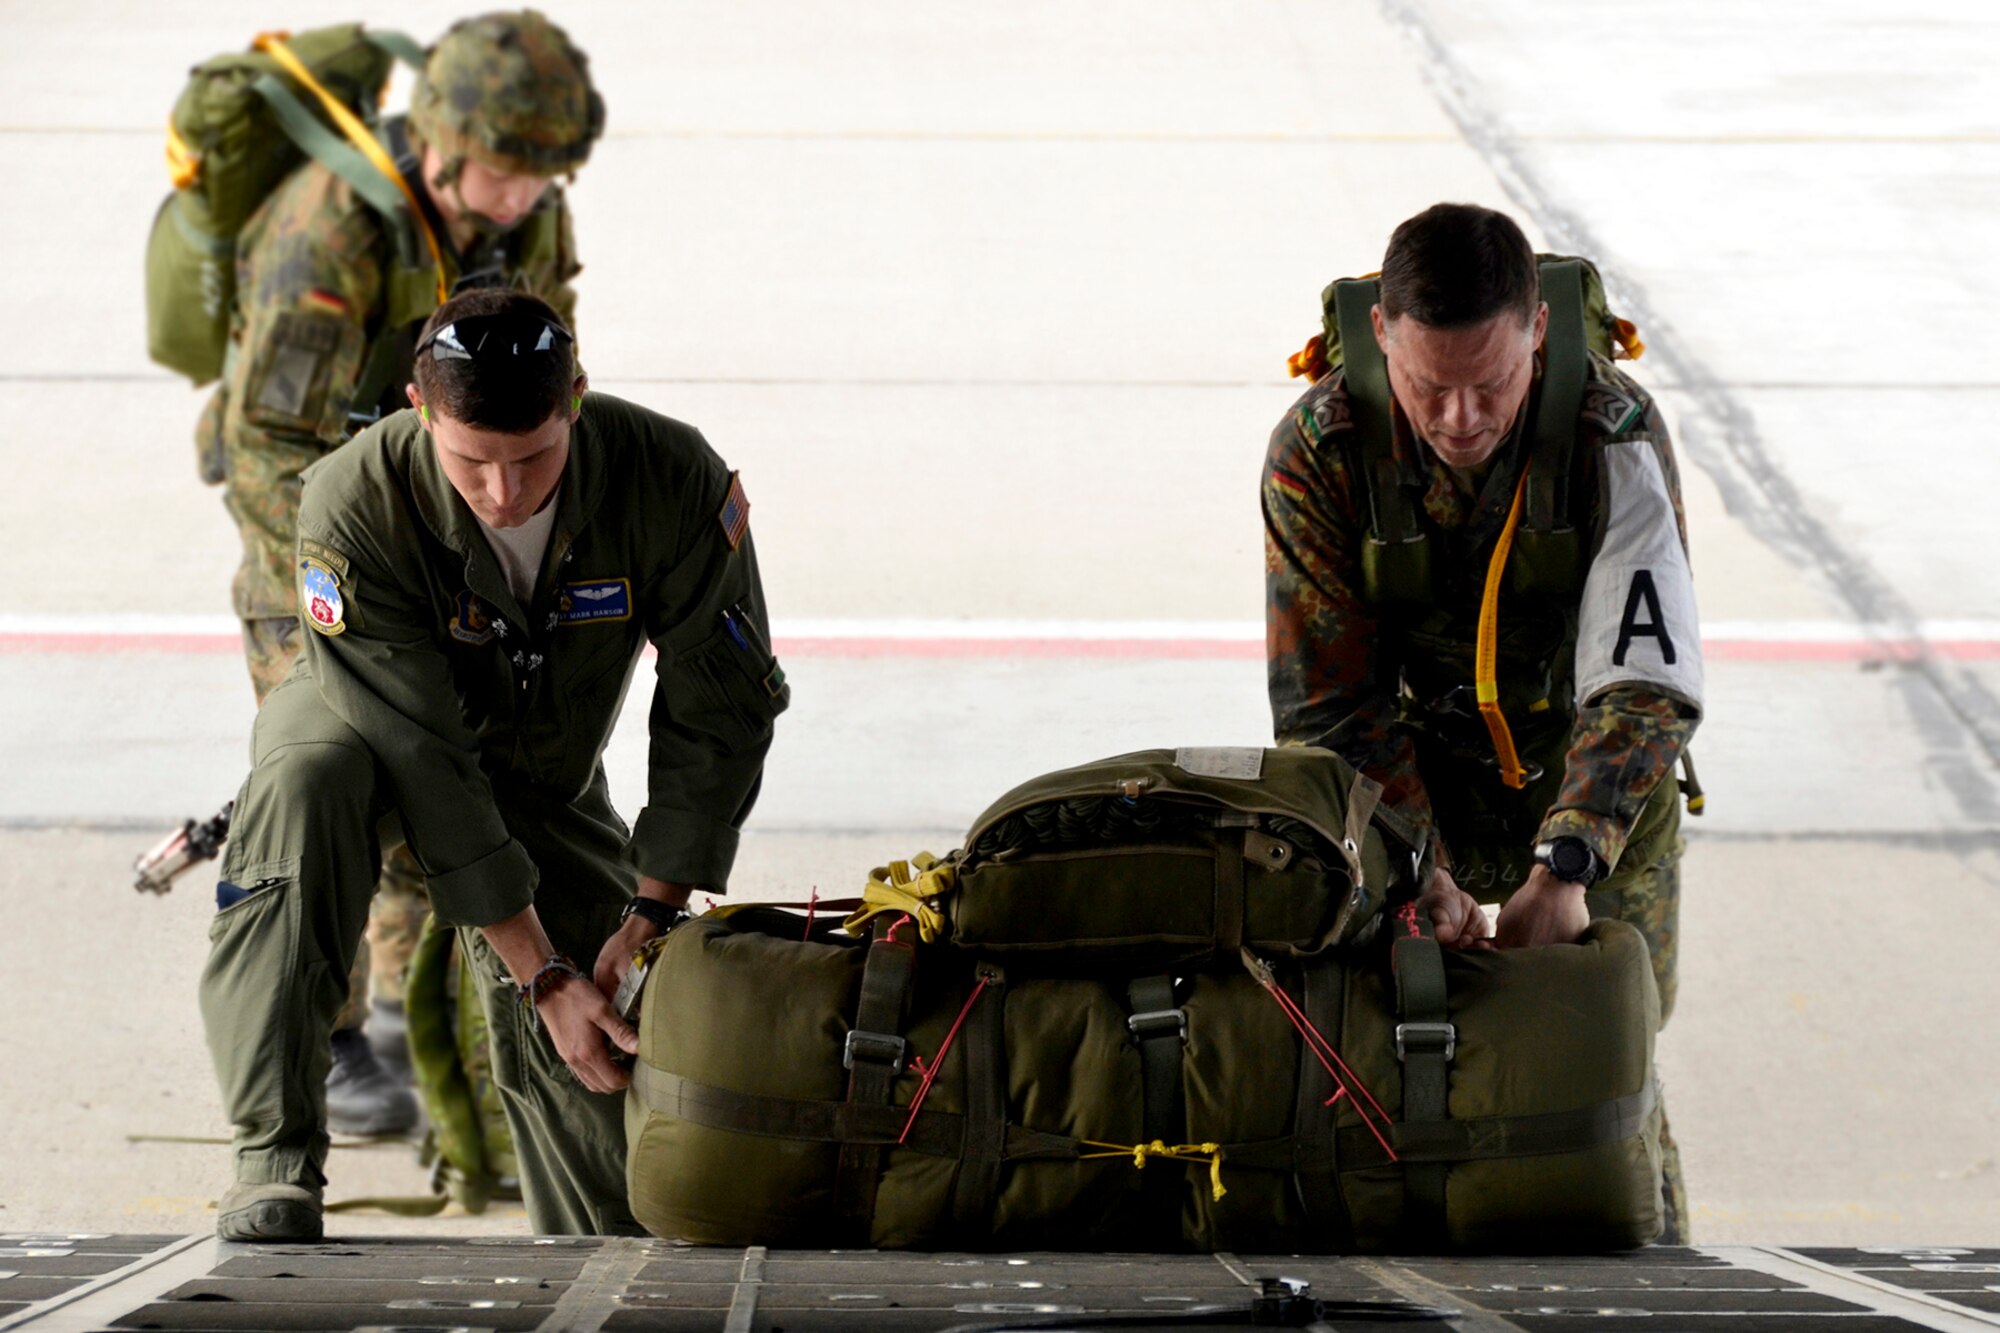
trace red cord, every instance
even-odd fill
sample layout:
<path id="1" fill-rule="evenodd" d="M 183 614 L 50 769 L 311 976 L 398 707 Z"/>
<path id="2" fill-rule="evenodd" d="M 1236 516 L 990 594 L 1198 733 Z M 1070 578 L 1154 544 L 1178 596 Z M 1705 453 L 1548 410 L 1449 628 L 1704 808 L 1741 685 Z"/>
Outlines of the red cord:
<path id="1" fill-rule="evenodd" d="M 902 914 L 891 926 L 885 937 L 885 943 L 893 944 L 898 943 L 896 939 L 896 932 L 903 926 L 911 923 L 912 919 L 909 914 Z"/>
<path id="2" fill-rule="evenodd" d="M 910 1106 L 910 1113 L 897 1142 L 902 1145 L 913 1127 L 922 1103 L 925 1099 L 947 1053 L 974 1005 L 989 983 L 989 979 L 982 976 L 966 1001 L 927 1070 L 922 1069 L 921 1058 L 912 1065 L 923 1073 L 923 1078 Z"/>
<path id="3" fill-rule="evenodd" d="M 1358 1091 L 1359 1097 L 1354 1102 L 1355 1111 L 1393 1163 L 1400 1159 L 1359 1099 L 1364 1099 L 1386 1125 L 1393 1123 L 1363 1082 L 1353 1072 L 1338 1053 L 1284 991 L 1273 983 L 1263 986 L 1274 998 L 1336 1085 L 1336 1093 L 1323 1104 L 1331 1105 L 1345 1092 Z"/>
<path id="4" fill-rule="evenodd" d="M 818 898 L 817 888 L 815 884 L 812 890 L 810 899 L 807 905 L 804 930 L 802 938 L 806 941 L 810 941 L 810 933 L 814 920 Z"/>

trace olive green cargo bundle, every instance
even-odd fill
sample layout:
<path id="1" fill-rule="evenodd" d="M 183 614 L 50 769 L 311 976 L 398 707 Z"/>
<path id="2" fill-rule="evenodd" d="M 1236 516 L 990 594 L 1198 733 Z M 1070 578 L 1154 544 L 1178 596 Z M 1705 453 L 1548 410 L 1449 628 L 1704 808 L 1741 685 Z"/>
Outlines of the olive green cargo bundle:
<path id="1" fill-rule="evenodd" d="M 237 234 L 268 195 L 310 154 L 344 176 L 381 211 L 396 209 L 399 189 L 333 126 L 333 104 L 365 123 L 372 122 L 395 60 L 421 69 L 423 51 L 408 37 L 398 33 L 366 31 L 352 23 L 287 36 L 265 33 L 249 51 L 219 55 L 195 67 L 168 120 L 167 160 L 174 187 L 156 213 L 147 250 L 146 283 L 149 353 L 156 362 L 203 384 L 222 373 L 235 280 L 234 253 Z"/>
<path id="2" fill-rule="evenodd" d="M 1642 1245 L 1660 1231 L 1658 1123 L 1651 1072 L 1658 1006 L 1644 941 L 1629 925 L 1600 920 L 1577 945 L 1461 954 L 1440 949 L 1408 901 L 1419 863 L 1344 764 L 1325 751 L 1145 752 L 1047 777 L 1011 793 L 977 822 L 964 852 L 879 870 L 849 926 L 768 906 L 718 908 L 658 941 L 643 991 L 639 1055 L 627 1104 L 628 1184 L 634 1216 L 656 1234 L 716 1245 L 1267 1251 L 1600 1251 Z"/>

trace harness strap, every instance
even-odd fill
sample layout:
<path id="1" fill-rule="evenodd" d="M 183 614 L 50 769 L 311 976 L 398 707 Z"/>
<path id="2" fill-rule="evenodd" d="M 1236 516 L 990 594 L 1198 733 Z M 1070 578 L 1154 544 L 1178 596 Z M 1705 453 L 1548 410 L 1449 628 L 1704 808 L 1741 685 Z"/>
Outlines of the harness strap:
<path id="1" fill-rule="evenodd" d="M 1337 1085 L 1303 1038 L 1300 1043 L 1291 1168 L 1301 1203 L 1332 1250 L 1346 1253 L 1354 1248 L 1353 1224 L 1337 1184 Z M 1302 999 L 1300 1007 L 1309 1022 L 1336 1048 L 1341 1040 L 1342 1006 L 1345 993 L 1345 970 L 1329 960 L 1306 965 L 1301 976 Z"/>
<path id="2" fill-rule="evenodd" d="M 911 1124 L 904 1108 L 867 1106 L 843 1101 L 803 1099 L 740 1092 L 695 1081 L 641 1061 L 632 1066 L 633 1089 L 647 1109 L 704 1127 L 753 1136 L 828 1143 L 862 1143 L 880 1147 L 899 1146 L 934 1157 L 956 1158 L 964 1151 L 969 1117 L 950 1112 L 922 1110 Z M 1076 1158 L 1080 1147 L 1076 1139 L 1010 1125 L 1006 1130 L 1002 1151 L 1005 1160 Z M 899 1145 L 907 1123 L 910 1132 Z"/>
<path id="3" fill-rule="evenodd" d="M 847 1037 L 843 1059 L 850 1072 L 847 1102 L 862 1107 L 891 1109 L 894 1085 L 904 1066 L 907 1047 L 902 1032 L 914 970 L 915 945 L 894 939 L 895 925 L 880 918 L 865 961 L 854 1024 Z M 871 1141 L 847 1141 L 839 1154 L 835 1193 L 837 1212 L 843 1226 L 862 1243 L 868 1241 L 882 1162 L 882 1146 Z"/>
<path id="4" fill-rule="evenodd" d="M 1578 260 L 1546 262 L 1539 268 L 1542 300 L 1550 309 L 1543 342 L 1543 367 L 1532 427 L 1533 442 L 1526 505 L 1526 527 L 1535 533 L 1569 528 L 1566 492 L 1577 421 L 1589 365 L 1584 321 L 1583 266 Z"/>
<path id="5" fill-rule="evenodd" d="M 1442 950 L 1431 935 L 1428 921 L 1418 913 L 1419 933 L 1397 938 L 1392 947 L 1392 963 L 1396 981 L 1399 1022 L 1395 1030 L 1397 1056 L 1402 1062 L 1402 1122 L 1395 1129 L 1449 1122 L 1449 1072 L 1457 1038 L 1449 1019 Z M 1418 1246 L 1442 1246 L 1446 1239 L 1446 1166 L 1441 1162 L 1414 1162 L 1403 1157 L 1406 1235 Z"/>
<path id="6" fill-rule="evenodd" d="M 263 33 L 256 38 L 252 48 L 267 53 L 289 74 L 314 95 L 346 139 L 375 174 L 360 170 L 353 153 L 331 135 L 273 75 L 261 76 L 252 86 L 272 108 L 282 127 L 304 151 L 322 161 L 348 181 L 379 212 L 391 215 L 400 207 L 394 195 L 382 191 L 383 181 L 391 184 L 418 223 L 435 264 L 438 301 L 441 306 L 450 296 L 442 250 L 419 200 L 385 148 L 357 115 L 321 84 L 306 65 L 288 48 L 281 33 Z M 379 45 L 391 34 L 376 34 L 373 39 Z"/>
<path id="7" fill-rule="evenodd" d="M 1001 967 L 983 962 L 976 969 L 976 978 L 984 981 L 992 994 L 971 1011 L 967 1025 L 964 1065 L 964 1096 L 966 1128 L 960 1169 L 954 1182 L 951 1202 L 954 1224 L 972 1238 L 990 1237 L 993 1211 L 999 1192 L 1002 1163 L 1011 1155 L 1009 1145 L 1014 1132 L 1007 1115 L 1007 1072 L 1004 1019 L 1005 977 Z"/>

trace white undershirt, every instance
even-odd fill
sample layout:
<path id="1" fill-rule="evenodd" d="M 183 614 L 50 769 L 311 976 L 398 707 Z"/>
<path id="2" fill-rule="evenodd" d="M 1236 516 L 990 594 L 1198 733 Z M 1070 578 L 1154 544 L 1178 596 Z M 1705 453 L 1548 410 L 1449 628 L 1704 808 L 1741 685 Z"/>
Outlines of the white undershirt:
<path id="1" fill-rule="evenodd" d="M 552 533 L 560 489 L 541 508 L 523 524 L 513 528 L 495 529 L 474 515 L 518 603 L 524 608 L 530 605 Z"/>

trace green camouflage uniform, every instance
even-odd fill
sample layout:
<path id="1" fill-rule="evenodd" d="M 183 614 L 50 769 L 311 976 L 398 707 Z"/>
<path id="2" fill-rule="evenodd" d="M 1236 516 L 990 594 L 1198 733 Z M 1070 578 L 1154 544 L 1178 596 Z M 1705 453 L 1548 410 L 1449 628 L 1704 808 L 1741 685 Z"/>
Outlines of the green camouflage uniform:
<path id="1" fill-rule="evenodd" d="M 1469 644 L 1490 557 L 1509 511 L 1527 448 L 1521 429 L 1497 451 L 1477 495 L 1412 435 L 1400 410 L 1393 413 L 1395 459 L 1406 481 L 1422 488 L 1419 513 L 1433 547 L 1439 601 L 1455 619 L 1448 650 L 1369 600 L 1361 571 L 1369 514 L 1343 375 L 1337 369 L 1302 396 L 1273 433 L 1262 484 L 1266 555 L 1269 691 L 1278 741 L 1330 747 L 1385 785 L 1385 802 L 1436 835 L 1458 885 L 1483 902 L 1504 901 L 1528 877 L 1534 843 L 1561 835 L 1581 838 L 1614 870 L 1587 895 L 1593 915 L 1615 916 L 1636 926 L 1648 940 L 1665 1020 L 1674 1003 L 1680 852 L 1678 787 L 1672 771 L 1698 721 L 1698 709 L 1666 692 L 1619 684 L 1587 700 L 1571 700 L 1576 608 L 1540 607 L 1547 629 L 1546 687 L 1506 712 L 1523 762 L 1543 769 L 1518 793 L 1500 784 L 1491 740 L 1472 700 Z M 1577 423 L 1572 492 L 1599 498 L 1596 449 L 1611 441 L 1648 440 L 1661 467 L 1684 548 L 1686 542 L 1678 480 L 1667 429 L 1649 395 L 1594 353 Z M 1675 1216 L 1687 1217 L 1676 1152 L 1666 1137 Z M 1525 619 L 1522 599 L 1501 597 L 1502 635 Z"/>
<path id="2" fill-rule="evenodd" d="M 295 552 L 301 473 L 371 420 L 406 406 L 404 388 L 419 328 L 438 302 L 436 273 L 419 228 L 407 212 L 384 218 L 326 166 L 310 160 L 284 181 L 246 225 L 237 242 L 237 295 L 225 372 L 196 429 L 204 476 L 223 485 L 225 504 L 239 529 L 244 553 L 232 588 L 251 680 L 260 704 L 287 672 L 300 647 Z M 494 16 L 459 25 L 469 38 L 432 57 L 418 96 L 431 102 L 413 113 L 448 161 L 468 152 L 501 169 L 551 175 L 580 161 L 573 144 L 603 116 L 585 82 L 569 115 L 528 115 L 532 107 L 513 108 L 513 120 L 533 120 L 545 143 L 508 143 L 503 153 L 452 127 L 433 94 L 478 104 L 478 115 L 508 119 L 509 107 L 492 105 L 521 81 L 521 71 L 466 60 L 493 46 L 487 29 L 505 21 L 513 58 L 556 79 L 571 78 L 582 60 L 559 31 L 538 18 Z M 447 290 L 498 284 L 528 290 L 551 304 L 574 329 L 576 261 L 569 212 L 560 186 L 551 186 L 536 208 L 503 236 L 484 236 L 463 254 L 454 249 L 441 218 L 428 218 L 443 252 Z M 421 876 L 406 853 L 390 853 L 339 1029 L 361 1024 L 371 969 L 376 996 L 399 1000 L 411 952 L 428 908 Z M 416 165 L 421 138 L 394 120 L 382 136 L 419 200 L 430 205 Z M 536 108 L 553 95 L 543 87 Z"/>
<path id="3" fill-rule="evenodd" d="M 301 580 L 315 588 L 317 620 L 299 659 L 256 718 L 253 770 L 239 797 L 201 989 L 203 1015 L 234 1140 L 238 1182 L 313 1187 L 323 1181 L 326 1038 L 373 886 L 378 839 L 403 839 L 426 871 L 439 923 L 459 927 L 489 1028 L 494 1080 L 502 1095 L 532 1226 L 545 1234 L 634 1230 L 625 1202 L 623 1095 L 588 1093 L 572 1076 L 480 930 L 533 906 L 556 948 L 590 968 L 642 875 L 723 891 L 787 689 L 771 649 L 743 491 L 696 430 L 609 396 L 587 394 L 575 430 L 535 596 L 518 602 L 476 520 L 441 471 L 431 437 L 408 410 L 386 420 L 311 470 L 300 516 Z M 629 830 L 610 802 L 601 756 L 647 642 L 658 648 L 646 806 Z"/>

